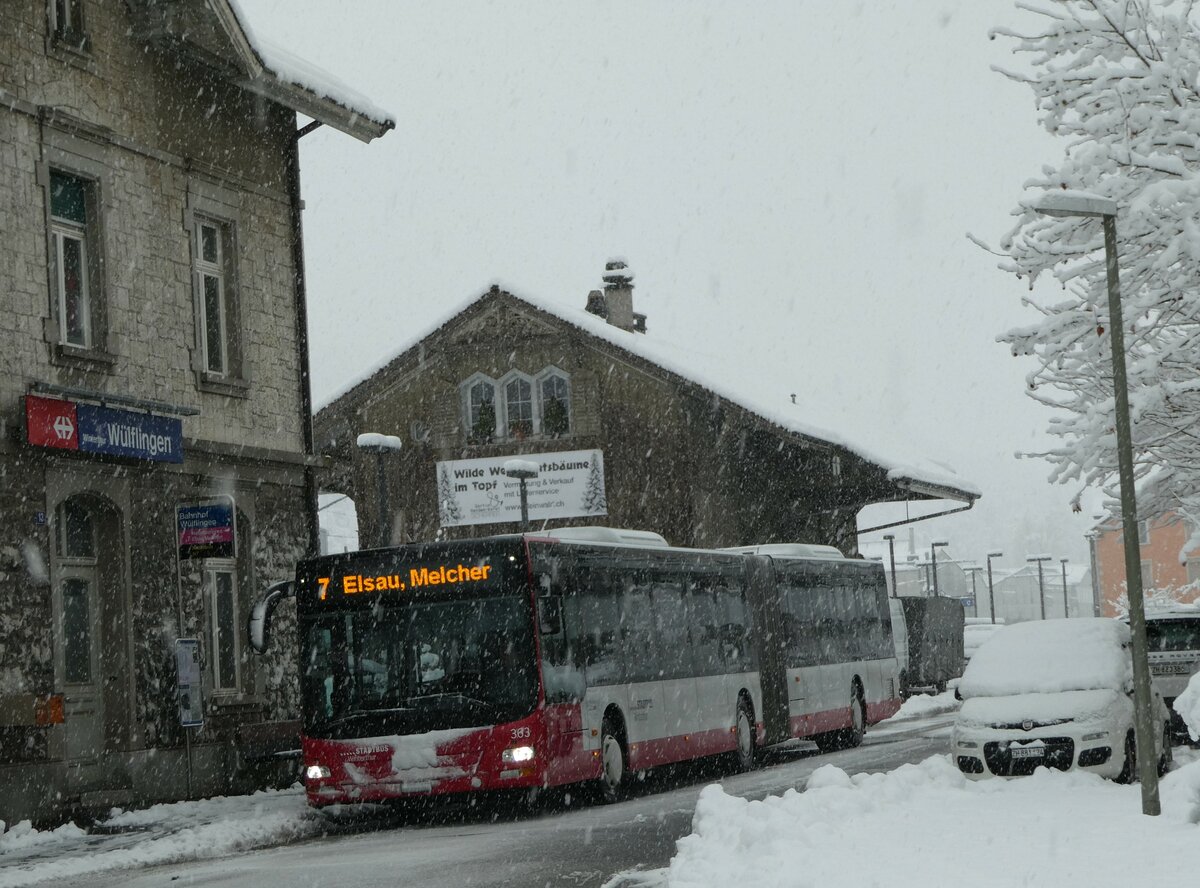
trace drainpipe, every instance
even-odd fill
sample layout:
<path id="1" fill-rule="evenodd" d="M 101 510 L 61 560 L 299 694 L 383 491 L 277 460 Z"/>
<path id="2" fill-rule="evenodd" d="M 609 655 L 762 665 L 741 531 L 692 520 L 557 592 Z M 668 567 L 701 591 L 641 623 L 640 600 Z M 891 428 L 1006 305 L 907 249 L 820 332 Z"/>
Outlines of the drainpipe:
<path id="1" fill-rule="evenodd" d="M 312 407 L 305 274 L 303 251 L 302 210 L 300 183 L 299 139 L 323 125 L 318 121 L 314 121 L 295 131 L 290 140 L 290 148 L 286 167 L 287 187 L 292 217 L 292 252 L 297 340 L 300 354 L 300 390 L 302 417 L 303 450 L 306 460 L 304 471 L 304 494 L 307 505 L 306 512 L 308 545 L 307 554 L 312 557 L 320 553 L 320 544 L 318 516 L 318 485 L 315 466 L 310 464 L 315 457 L 312 418 Z"/>

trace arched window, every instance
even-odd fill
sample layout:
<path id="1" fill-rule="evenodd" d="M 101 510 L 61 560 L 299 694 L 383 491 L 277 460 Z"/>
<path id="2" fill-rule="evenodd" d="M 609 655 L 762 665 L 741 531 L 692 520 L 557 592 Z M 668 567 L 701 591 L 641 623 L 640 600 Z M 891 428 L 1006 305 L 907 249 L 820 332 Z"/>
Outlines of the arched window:
<path id="1" fill-rule="evenodd" d="M 473 443 L 488 443 L 497 435 L 496 386 L 493 380 L 481 374 L 476 374 L 462 384 L 464 417 L 469 441 Z"/>
<path id="2" fill-rule="evenodd" d="M 541 375 L 538 382 L 539 403 L 542 434 L 548 437 L 559 437 L 569 434 L 571 429 L 570 412 L 570 392 L 569 381 L 566 374 L 556 369 L 549 369 Z"/>
<path id="3" fill-rule="evenodd" d="M 522 374 L 511 374 L 504 382 L 505 429 L 507 437 L 518 439 L 530 437 L 534 432 L 533 386 L 531 380 Z"/>

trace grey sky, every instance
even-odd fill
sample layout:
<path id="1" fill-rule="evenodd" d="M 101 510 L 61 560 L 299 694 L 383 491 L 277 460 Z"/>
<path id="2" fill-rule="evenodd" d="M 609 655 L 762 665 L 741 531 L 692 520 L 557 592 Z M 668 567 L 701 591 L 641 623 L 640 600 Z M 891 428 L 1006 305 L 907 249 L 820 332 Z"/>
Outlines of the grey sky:
<path id="1" fill-rule="evenodd" d="M 1032 319 L 1021 283 L 995 270 L 995 260 L 966 239 L 967 230 L 995 243 L 1026 179 L 1063 150 L 1038 128 L 1031 92 L 990 70 L 991 63 L 1016 67 L 1008 40 L 988 40 L 989 27 L 1023 21 L 1010 0 L 959 2 L 415 3 L 240 0 L 255 31 L 331 72 L 398 116 L 397 130 L 368 147 L 329 129 L 302 141 L 315 398 L 320 403 L 385 360 L 448 308 L 495 283 L 581 309 L 609 256 L 626 257 L 636 274 L 635 307 L 647 314 L 651 336 L 670 336 L 701 351 L 746 350 L 746 368 L 820 390 L 844 406 L 843 432 L 869 445 L 896 440 L 950 466 L 985 492 L 974 512 L 916 525 L 919 548 L 933 536 L 950 539 L 955 557 L 980 558 L 988 548 L 1004 548 L 1013 567 L 1034 551 L 1084 560 L 1088 513 L 1070 514 L 1070 489 L 1047 485 L 1048 465 L 1012 455 L 1042 443 L 1049 414 L 1023 394 L 1029 359 L 1013 359 L 995 336 Z"/>

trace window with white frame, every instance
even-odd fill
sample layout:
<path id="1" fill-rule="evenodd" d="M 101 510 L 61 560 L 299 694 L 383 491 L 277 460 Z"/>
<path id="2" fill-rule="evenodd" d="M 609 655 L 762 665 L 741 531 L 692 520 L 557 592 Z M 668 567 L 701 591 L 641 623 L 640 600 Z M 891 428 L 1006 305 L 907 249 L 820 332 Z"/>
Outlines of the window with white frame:
<path id="1" fill-rule="evenodd" d="M 194 260 L 200 329 L 199 346 L 202 357 L 202 368 L 205 375 L 220 379 L 240 376 L 237 343 L 237 314 L 235 308 L 235 283 L 232 271 L 232 232 L 230 223 L 203 216 L 196 216 L 194 228 Z"/>
<path id="2" fill-rule="evenodd" d="M 497 434 L 496 383 L 487 376 L 476 375 L 463 384 L 465 421 L 469 440 L 475 443 L 489 443 Z"/>
<path id="3" fill-rule="evenodd" d="M 48 7 L 51 34 L 55 42 L 78 52 L 86 52 L 90 49 L 88 36 L 85 29 L 83 0 L 51 0 Z"/>
<path id="4" fill-rule="evenodd" d="M 550 370 L 543 373 L 540 377 L 538 383 L 539 404 L 542 435 L 553 438 L 569 435 L 571 429 L 570 408 L 570 389 L 569 380 L 565 373 L 557 370 Z"/>
<path id="5" fill-rule="evenodd" d="M 569 375 L 556 368 L 548 367 L 534 377 L 519 371 L 512 371 L 498 381 L 484 374 L 475 374 L 460 385 L 463 417 L 469 443 L 489 443 L 496 439 L 520 440 L 537 435 L 553 438 L 569 434 L 572 428 Z"/>
<path id="6" fill-rule="evenodd" d="M 92 257 L 89 247 L 89 232 L 94 194 L 93 185 L 87 180 L 59 170 L 50 170 L 50 223 L 52 276 L 58 319 L 58 339 L 60 344 L 88 349 L 95 347 L 95 338 Z"/>
<path id="7" fill-rule="evenodd" d="M 533 387 L 531 379 L 523 374 L 513 373 L 504 380 L 504 426 L 507 438 L 520 439 L 530 437 L 534 432 Z"/>
<path id="8" fill-rule="evenodd" d="M 1189 558 L 1186 563 L 1187 581 L 1190 584 L 1200 582 L 1200 558 Z"/>
<path id="9" fill-rule="evenodd" d="M 240 656 L 239 629 L 240 625 L 237 589 L 237 572 L 233 562 L 207 561 L 203 571 L 203 586 L 209 626 L 209 658 L 212 676 L 213 691 L 237 691 L 239 687 L 239 662 Z"/>
<path id="10" fill-rule="evenodd" d="M 1154 589 L 1153 561 L 1149 560 L 1144 560 L 1140 562 L 1141 580 L 1143 591 L 1148 592 Z"/>
<path id="11" fill-rule="evenodd" d="M 1138 542 L 1142 545 L 1147 545 L 1150 541 L 1150 524 L 1149 520 L 1140 520 L 1137 522 L 1138 534 Z"/>

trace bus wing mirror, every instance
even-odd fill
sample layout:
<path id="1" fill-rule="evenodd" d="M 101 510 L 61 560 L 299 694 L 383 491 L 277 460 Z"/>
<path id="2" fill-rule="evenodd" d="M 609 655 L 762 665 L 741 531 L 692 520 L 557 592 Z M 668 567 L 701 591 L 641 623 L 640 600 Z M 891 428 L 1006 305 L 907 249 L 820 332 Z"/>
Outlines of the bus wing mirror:
<path id="1" fill-rule="evenodd" d="M 294 595 L 294 583 L 290 580 L 275 583 L 268 587 L 264 594 L 252 607 L 247 626 L 248 638 L 251 649 L 258 654 L 264 654 L 268 648 L 271 617 L 276 606 L 283 599 Z"/>
<path id="2" fill-rule="evenodd" d="M 544 635 L 557 635 L 563 632 L 561 598 L 554 596 L 544 596 L 539 599 L 539 630 Z"/>

